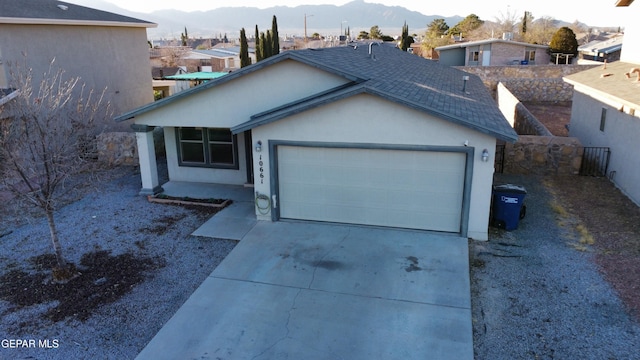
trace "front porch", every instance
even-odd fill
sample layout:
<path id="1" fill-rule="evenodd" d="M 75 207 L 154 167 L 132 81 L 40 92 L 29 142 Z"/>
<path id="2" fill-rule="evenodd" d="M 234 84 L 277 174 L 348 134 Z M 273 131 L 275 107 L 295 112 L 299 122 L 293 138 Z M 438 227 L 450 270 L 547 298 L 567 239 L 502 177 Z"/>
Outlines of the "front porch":
<path id="1" fill-rule="evenodd" d="M 162 190 L 159 194 L 176 197 L 189 197 L 197 199 L 207 199 L 211 198 L 226 199 L 230 199 L 234 202 L 249 202 L 253 203 L 253 188 L 245 186 L 194 182 L 172 181 L 168 181 L 161 186 Z"/>
<path id="2" fill-rule="evenodd" d="M 212 160 L 210 151 L 205 151 L 200 158 L 185 160 L 182 156 L 181 147 L 178 143 L 178 133 L 180 129 L 191 129 L 195 131 L 204 131 L 199 128 L 190 128 L 162 127 L 162 133 L 166 154 L 166 167 L 162 170 L 167 172 L 165 180 L 170 180 L 161 186 L 162 178 L 159 173 L 154 135 L 155 126 L 132 124 L 136 137 L 142 187 L 140 191 L 140 195 L 156 195 L 162 193 L 172 196 L 208 197 L 207 192 L 215 191 L 220 186 L 230 186 L 227 190 L 235 187 L 250 186 L 254 183 L 253 174 L 253 164 L 250 132 L 244 132 L 238 135 L 231 135 L 233 140 L 225 145 L 229 147 L 226 153 L 223 149 L 220 156 L 228 156 L 220 161 L 229 161 L 217 163 Z M 252 191 L 246 191 L 244 196 L 253 202 Z M 201 140 L 202 149 L 207 149 L 210 144 L 206 140 Z M 172 188 L 166 189 L 175 181 L 177 185 Z M 209 132 L 201 133 L 202 139 Z M 214 185 L 210 189 L 205 186 L 207 184 Z M 187 195 L 189 191 L 196 196 Z"/>

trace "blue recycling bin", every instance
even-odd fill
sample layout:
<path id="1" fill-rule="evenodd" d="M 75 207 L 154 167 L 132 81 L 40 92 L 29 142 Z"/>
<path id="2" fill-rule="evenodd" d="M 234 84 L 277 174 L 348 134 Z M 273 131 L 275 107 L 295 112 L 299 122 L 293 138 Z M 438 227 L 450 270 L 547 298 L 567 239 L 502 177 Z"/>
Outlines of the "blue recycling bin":
<path id="1" fill-rule="evenodd" d="M 493 185 L 492 210 L 491 221 L 493 226 L 507 230 L 513 230 L 517 229 L 519 222 L 526 215 L 526 207 L 523 202 L 527 193 L 525 188 L 521 186 L 512 184 L 506 184 L 502 185 Z"/>

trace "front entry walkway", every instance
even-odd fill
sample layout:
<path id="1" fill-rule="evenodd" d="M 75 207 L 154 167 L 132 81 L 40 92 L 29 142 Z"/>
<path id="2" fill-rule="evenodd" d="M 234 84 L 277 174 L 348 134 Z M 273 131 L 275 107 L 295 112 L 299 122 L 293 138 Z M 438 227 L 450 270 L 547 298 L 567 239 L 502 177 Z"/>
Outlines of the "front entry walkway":
<path id="1" fill-rule="evenodd" d="M 258 222 L 143 350 L 136 359 L 460 359 L 473 359 L 470 289 L 467 238 L 419 232 L 341 225 L 289 222 Z"/>
<path id="2" fill-rule="evenodd" d="M 255 212 L 253 197 L 253 188 L 235 185 L 229 185 L 183 182 L 170 181 L 162 185 L 163 190 L 163 194 L 179 197 L 230 199 L 234 202 L 222 210 L 206 222 L 191 235 L 195 236 L 206 237 L 240 241 L 257 223 Z"/>

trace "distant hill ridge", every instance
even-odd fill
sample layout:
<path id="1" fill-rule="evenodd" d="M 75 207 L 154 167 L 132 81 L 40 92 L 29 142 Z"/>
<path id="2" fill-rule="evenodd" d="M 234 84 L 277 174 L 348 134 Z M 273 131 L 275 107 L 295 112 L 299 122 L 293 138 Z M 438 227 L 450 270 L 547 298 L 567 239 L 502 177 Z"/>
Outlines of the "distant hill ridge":
<path id="1" fill-rule="evenodd" d="M 216 36 L 227 34 L 229 38 L 239 37 L 239 31 L 243 26 L 247 31 L 247 35 L 252 37 L 256 23 L 261 31 L 270 29 L 272 16 L 276 14 L 280 35 L 303 35 L 305 15 L 307 19 L 307 33 L 310 35 L 315 32 L 325 35 L 337 35 L 349 27 L 352 35 L 357 35 L 361 30 L 368 31 L 373 25 L 378 25 L 385 35 L 399 35 L 405 20 L 408 25 L 411 33 L 423 33 L 430 22 L 438 18 L 444 18 L 449 26 L 453 26 L 468 15 L 448 17 L 437 15 L 427 15 L 398 6 L 389 6 L 365 2 L 361 0 L 355 0 L 341 6 L 331 5 L 303 5 L 295 7 L 280 6 L 263 9 L 251 7 L 225 7 L 207 11 L 186 12 L 178 10 L 159 10 L 148 13 L 132 12 L 101 0 L 77 0 L 82 5 L 158 23 L 158 28 L 148 30 L 149 37 L 153 39 L 166 38 L 180 38 L 180 34 L 187 28 L 189 36 L 195 38 Z M 149 6 L 153 7 L 153 2 L 149 2 Z"/>

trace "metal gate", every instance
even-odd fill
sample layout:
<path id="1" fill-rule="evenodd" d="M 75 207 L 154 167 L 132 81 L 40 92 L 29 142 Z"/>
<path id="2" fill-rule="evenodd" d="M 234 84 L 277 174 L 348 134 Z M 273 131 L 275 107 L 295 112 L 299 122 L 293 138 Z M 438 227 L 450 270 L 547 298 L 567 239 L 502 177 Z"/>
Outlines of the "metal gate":
<path id="1" fill-rule="evenodd" d="M 501 142 L 496 145 L 495 157 L 494 164 L 494 172 L 497 173 L 503 173 L 504 171 L 505 150 L 505 146 L 504 142 Z"/>
<path id="2" fill-rule="evenodd" d="M 609 147 L 584 147 L 584 150 L 581 165 L 579 175 L 584 176 L 593 176 L 600 177 L 607 176 L 608 168 L 611 152 Z"/>

